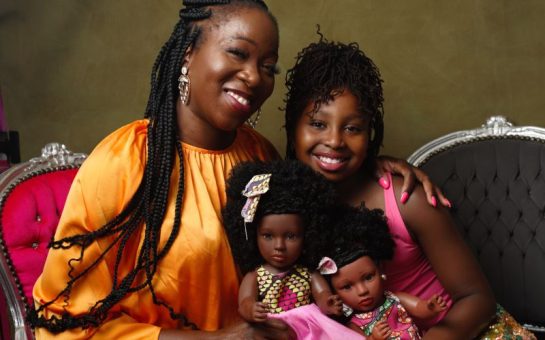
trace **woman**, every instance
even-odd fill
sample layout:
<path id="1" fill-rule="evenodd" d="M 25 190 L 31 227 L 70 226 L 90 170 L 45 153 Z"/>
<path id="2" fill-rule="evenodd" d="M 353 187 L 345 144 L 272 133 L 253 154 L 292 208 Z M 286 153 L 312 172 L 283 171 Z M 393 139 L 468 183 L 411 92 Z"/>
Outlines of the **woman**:
<path id="1" fill-rule="evenodd" d="M 44 270 L 34 289 L 37 310 L 30 314 L 38 338 L 47 338 L 61 332 L 65 337 L 132 338 L 237 338 L 253 337 L 288 338 L 291 330 L 281 322 L 272 320 L 258 326 L 242 322 L 236 312 L 239 279 L 221 221 L 221 208 L 225 203 L 225 179 L 234 164 L 253 159 L 268 160 L 278 158 L 278 154 L 267 140 L 244 124 L 271 94 L 274 86 L 278 46 L 277 22 L 261 0 L 186 0 L 172 35 L 161 50 L 152 71 L 152 85 L 145 119 L 131 123 L 114 132 L 97 146 L 80 170 L 70 191 Z"/>

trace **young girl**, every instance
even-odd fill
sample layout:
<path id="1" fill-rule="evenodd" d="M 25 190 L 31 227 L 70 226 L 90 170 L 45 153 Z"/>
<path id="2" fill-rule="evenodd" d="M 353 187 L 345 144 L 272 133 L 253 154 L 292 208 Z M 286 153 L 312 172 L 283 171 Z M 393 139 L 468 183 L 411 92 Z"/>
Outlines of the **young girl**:
<path id="1" fill-rule="evenodd" d="M 311 44 L 300 52 L 295 65 L 287 74 L 286 85 L 288 90 L 286 104 L 287 157 L 299 159 L 324 176 L 333 183 L 341 200 L 353 206 L 359 206 L 364 202 L 367 207 L 373 209 L 378 208 L 384 211 L 396 246 L 392 260 L 385 264 L 384 272 L 388 277 L 386 288 L 391 291 L 402 291 L 421 297 L 441 296 L 448 307 L 434 319 L 416 321 L 427 339 L 473 339 L 494 319 L 496 308 L 494 296 L 477 262 L 459 234 L 446 209 L 436 208 L 427 204 L 427 199 L 421 187 L 417 188 L 408 202 L 406 193 L 400 192 L 401 182 L 396 178 L 390 178 L 392 186 L 383 188 L 372 180 L 373 164 L 382 142 L 384 124 L 383 119 L 383 103 L 382 80 L 376 66 L 359 48 L 356 43 L 346 44 L 326 41 L 322 38 L 319 42 Z M 435 206 L 437 202 L 435 197 L 428 198 Z"/>
<path id="2" fill-rule="evenodd" d="M 244 275 L 239 292 L 239 312 L 247 322 L 262 323 L 270 317 L 283 319 L 295 330 L 298 339 L 332 339 L 341 336 L 348 338 L 360 338 L 357 334 L 322 314 L 341 314 L 341 301 L 332 294 L 327 283 L 319 273 L 311 270 L 309 264 L 316 263 L 319 255 L 316 245 L 325 244 L 331 208 L 334 201 L 331 187 L 323 177 L 296 161 L 278 161 L 269 163 L 256 162 L 243 164 L 234 168 L 227 182 L 227 203 L 223 213 L 225 226 L 235 260 Z"/>
<path id="3" fill-rule="evenodd" d="M 324 258 L 320 261 L 319 270 L 330 282 L 334 291 L 339 295 L 344 304 L 350 327 L 370 339 L 377 340 L 393 338 L 398 339 L 420 339 L 421 335 L 411 317 L 422 319 L 432 318 L 447 307 L 445 302 L 440 296 L 434 295 L 425 300 L 410 294 L 399 292 L 393 293 L 384 289 L 386 277 L 382 272 L 380 265 L 383 261 L 391 258 L 394 250 L 394 243 L 389 232 L 387 224 L 382 211 L 352 208 L 348 206 L 338 210 L 329 242 L 325 243 Z"/>

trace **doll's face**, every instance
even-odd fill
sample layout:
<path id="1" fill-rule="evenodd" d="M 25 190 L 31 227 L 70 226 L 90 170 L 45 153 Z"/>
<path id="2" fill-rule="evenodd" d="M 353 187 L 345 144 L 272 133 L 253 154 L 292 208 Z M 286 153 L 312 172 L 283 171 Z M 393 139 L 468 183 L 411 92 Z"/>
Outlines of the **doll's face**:
<path id="1" fill-rule="evenodd" d="M 347 305 L 356 311 L 363 312 L 371 311 L 381 305 L 384 301 L 384 293 L 383 281 L 380 275 L 379 269 L 371 258 L 367 256 L 363 256 L 351 263 L 339 269 L 337 273 L 332 276 L 331 281 L 333 288 L 343 301 Z"/>
<path id="2" fill-rule="evenodd" d="M 298 259 L 302 253 L 304 230 L 303 221 L 299 215 L 295 214 L 271 214 L 263 217 L 259 223 L 257 235 L 257 242 L 260 253 L 269 266 L 268 270 L 274 273 L 283 272 L 290 268 Z"/>

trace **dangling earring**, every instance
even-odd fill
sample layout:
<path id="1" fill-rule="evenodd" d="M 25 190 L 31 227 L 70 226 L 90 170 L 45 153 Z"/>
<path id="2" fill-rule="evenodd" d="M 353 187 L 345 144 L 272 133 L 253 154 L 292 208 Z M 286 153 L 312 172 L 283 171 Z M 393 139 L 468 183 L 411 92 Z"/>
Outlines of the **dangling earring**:
<path id="1" fill-rule="evenodd" d="M 382 280 L 386 281 L 387 278 L 386 274 L 381 274 L 381 276 Z"/>
<path id="2" fill-rule="evenodd" d="M 246 121 L 248 125 L 255 129 L 259 120 L 261 113 L 261 109 L 260 107 L 257 111 L 257 113 L 254 119 L 250 119 L 250 118 Z"/>
<path id="3" fill-rule="evenodd" d="M 182 104 L 187 105 L 189 101 L 190 87 L 190 79 L 188 75 L 188 70 L 187 66 L 182 66 L 181 70 L 181 74 L 178 80 L 179 82 L 178 87 Z"/>

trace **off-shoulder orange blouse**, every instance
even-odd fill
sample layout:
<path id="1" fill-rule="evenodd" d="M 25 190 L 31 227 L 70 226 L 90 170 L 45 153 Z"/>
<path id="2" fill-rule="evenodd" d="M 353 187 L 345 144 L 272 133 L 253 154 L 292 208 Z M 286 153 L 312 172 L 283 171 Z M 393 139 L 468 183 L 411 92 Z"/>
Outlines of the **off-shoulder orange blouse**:
<path id="1" fill-rule="evenodd" d="M 225 182 L 232 167 L 240 162 L 255 159 L 268 160 L 280 157 L 273 146 L 263 137 L 249 127 L 243 126 L 237 130 L 237 137 L 231 146 L 224 150 L 216 151 L 206 150 L 182 143 L 184 160 L 184 192 L 181 229 L 170 251 L 159 263 L 153 284 L 158 297 L 185 315 L 202 330 L 217 330 L 237 320 L 237 300 L 239 279 L 221 221 L 221 209 L 226 203 Z M 148 120 L 139 120 L 118 129 L 100 143 L 81 167 L 71 187 L 56 234 L 55 239 L 96 230 L 116 216 L 132 197 L 142 179 L 146 156 L 146 144 Z M 153 303 L 149 288 L 128 295 L 111 309 L 109 318 L 97 329 L 82 330 L 77 329 L 58 334 L 59 338 L 137 339 L 157 339 L 161 328 L 174 328 L 180 326 L 170 318 L 167 309 Z M 86 312 L 96 301 L 105 297 L 111 290 L 116 248 L 73 287 L 66 310 L 75 315 Z M 35 285 L 33 293 L 37 304 L 53 299 L 66 285 L 68 278 L 68 261 L 79 256 L 79 247 L 65 250 L 50 250 L 43 272 Z M 167 212 L 161 229 L 160 248 L 164 245 L 172 229 L 174 214 L 174 204 L 179 176 L 177 159 L 171 181 Z M 125 249 L 122 273 L 126 273 L 134 266 L 143 236 L 143 234 L 128 241 Z M 82 266 L 89 263 L 103 251 L 111 239 L 96 241 L 85 250 Z M 63 312 L 63 298 L 46 309 L 45 315 Z M 54 336 L 43 329 L 36 329 L 38 339 L 45 339 Z"/>

